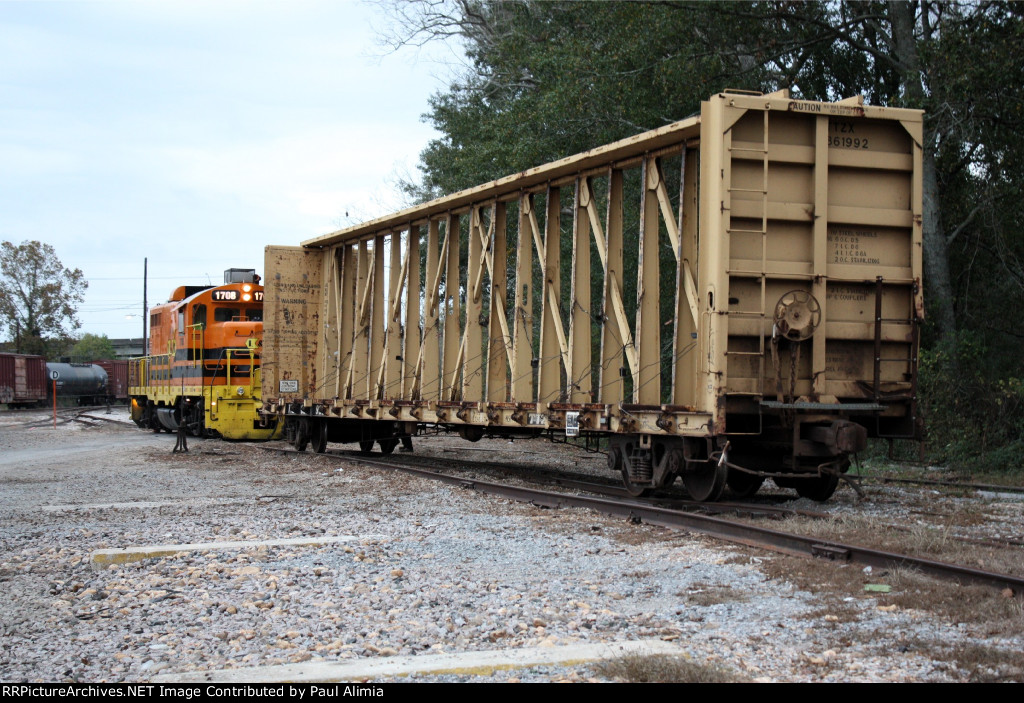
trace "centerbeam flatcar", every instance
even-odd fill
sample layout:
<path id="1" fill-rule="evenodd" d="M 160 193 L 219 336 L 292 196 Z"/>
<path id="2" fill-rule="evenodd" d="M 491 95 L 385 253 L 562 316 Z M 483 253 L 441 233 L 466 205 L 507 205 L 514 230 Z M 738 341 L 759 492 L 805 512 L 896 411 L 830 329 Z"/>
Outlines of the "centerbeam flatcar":
<path id="1" fill-rule="evenodd" d="M 472 440 L 488 435 L 558 433 L 605 438 L 611 465 L 633 494 L 648 492 L 680 478 L 695 499 L 715 500 L 727 484 L 738 494 L 753 494 L 767 477 L 818 501 L 828 498 L 868 437 L 920 438 L 916 396 L 918 338 L 922 315 L 922 112 L 869 106 L 858 98 L 831 103 L 795 100 L 783 91 L 767 95 L 724 93 L 711 97 L 695 117 L 289 247 L 267 247 L 263 413 L 283 421 L 294 445 L 323 451 L 328 441 L 378 443 L 384 453 L 425 425 L 439 425 Z"/>
<path id="2" fill-rule="evenodd" d="M 183 426 L 191 435 L 256 440 L 273 438 L 276 430 L 275 419 L 267 420 L 259 415 L 261 390 L 260 375 L 263 303 L 264 291 L 253 269 L 228 269 L 222 286 L 181 286 L 174 290 L 167 303 L 152 307 L 150 318 L 149 355 L 131 360 L 129 371 L 129 390 L 132 419 L 141 427 L 172 432 Z"/>

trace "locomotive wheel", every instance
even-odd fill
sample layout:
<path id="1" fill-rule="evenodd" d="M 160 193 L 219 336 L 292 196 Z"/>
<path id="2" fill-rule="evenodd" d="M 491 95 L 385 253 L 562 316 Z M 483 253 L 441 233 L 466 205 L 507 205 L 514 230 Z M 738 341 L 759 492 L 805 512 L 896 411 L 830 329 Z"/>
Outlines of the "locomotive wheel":
<path id="1" fill-rule="evenodd" d="M 833 494 L 838 487 L 839 479 L 839 475 L 832 473 L 827 473 L 813 479 L 803 480 L 796 483 L 795 488 L 800 496 L 806 498 L 816 501 L 821 502 L 827 501 Z"/>
<path id="2" fill-rule="evenodd" d="M 368 455 L 372 454 L 374 442 L 373 440 L 368 440 L 364 441 L 359 441 L 359 448 L 360 454 L 364 455 Z"/>
<path id="3" fill-rule="evenodd" d="M 205 433 L 204 428 L 204 411 L 202 405 L 198 404 L 192 406 L 188 406 L 183 403 L 180 410 L 182 421 L 186 426 L 186 430 L 188 434 L 194 437 L 203 437 Z"/>
<path id="4" fill-rule="evenodd" d="M 393 453 L 399 442 L 398 438 L 390 438 L 378 440 L 378 444 L 383 455 L 388 455 Z"/>
<path id="5" fill-rule="evenodd" d="M 693 500 L 700 501 L 714 501 L 720 498 L 725 488 L 728 472 L 728 467 L 717 463 L 709 463 L 700 469 L 687 471 L 682 474 L 683 483 L 685 488 Z"/>
<path id="6" fill-rule="evenodd" d="M 311 439 L 313 452 L 320 454 L 325 453 L 327 448 L 327 428 L 325 422 L 317 422 L 312 425 Z"/>
<path id="7" fill-rule="evenodd" d="M 727 485 L 735 496 L 743 498 L 754 495 L 759 489 L 765 480 L 764 477 L 738 471 L 730 471 L 727 478 Z"/>

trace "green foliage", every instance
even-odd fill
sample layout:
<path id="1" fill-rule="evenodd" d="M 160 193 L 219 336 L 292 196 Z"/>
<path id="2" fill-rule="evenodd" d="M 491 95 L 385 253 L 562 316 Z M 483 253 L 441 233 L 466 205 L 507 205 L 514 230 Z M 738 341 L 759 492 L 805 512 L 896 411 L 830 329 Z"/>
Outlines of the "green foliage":
<path id="1" fill-rule="evenodd" d="M 72 348 L 70 354 L 73 362 L 89 362 L 97 360 L 112 359 L 116 358 L 116 352 L 111 342 L 106 335 L 97 335 L 86 333 L 81 338 Z"/>
<path id="2" fill-rule="evenodd" d="M 4 330 L 19 353 L 38 354 L 51 357 L 65 348 L 72 331 L 80 326 L 76 316 L 76 306 L 82 302 L 87 284 L 81 270 L 64 268 L 51 245 L 35 241 L 27 241 L 17 246 L 4 240 L 0 246 L 0 329 Z"/>
<path id="3" fill-rule="evenodd" d="M 818 22 L 824 22 L 828 6 L 814 3 L 771 4 L 771 16 L 757 14 L 759 6 L 694 3 L 589 3 L 513 1 L 503 2 L 470 2 L 450 7 L 464 33 L 470 69 L 444 93 L 433 96 L 427 118 L 443 134 L 422 152 L 423 184 L 406 188 L 422 199 L 456 191 L 678 120 L 697 111 L 701 100 L 724 89 L 771 90 L 787 86 L 810 98 L 846 95 L 864 82 L 872 67 L 843 44 L 809 40 Z M 736 37 L 769 37 L 789 26 L 796 27 L 794 40 L 746 44 Z M 806 46 L 793 50 L 792 43 L 807 39 Z M 804 20 L 794 25 L 792 15 L 798 15 Z"/>
<path id="4" fill-rule="evenodd" d="M 920 361 L 920 394 L 929 436 L 929 452 L 933 461 L 948 462 L 953 468 L 969 472 L 976 470 L 994 472 L 1020 470 L 1024 453 L 1024 380 L 1018 374 L 1003 377 L 998 368 L 1002 360 L 975 337 L 963 333 L 954 349 L 941 343 L 935 349 L 922 351 Z"/>

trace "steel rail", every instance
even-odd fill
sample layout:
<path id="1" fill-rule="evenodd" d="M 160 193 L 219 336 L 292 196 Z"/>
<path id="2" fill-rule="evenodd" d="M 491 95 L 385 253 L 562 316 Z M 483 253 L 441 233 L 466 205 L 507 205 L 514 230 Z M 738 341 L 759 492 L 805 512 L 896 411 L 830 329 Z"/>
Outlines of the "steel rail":
<path id="1" fill-rule="evenodd" d="M 980 484 L 930 479 L 912 479 L 881 476 L 882 477 L 865 477 L 860 480 L 876 481 L 881 483 L 930 485 L 990 492 L 1024 493 L 1024 486 L 1018 486 L 991 484 Z"/>
<path id="2" fill-rule="evenodd" d="M 1024 593 L 1024 578 L 966 567 L 958 565 L 780 531 L 732 521 L 718 517 L 667 509 L 628 501 L 618 501 L 597 497 L 577 496 L 458 477 L 379 460 L 350 457 L 361 464 L 395 470 L 486 493 L 550 508 L 578 507 L 674 529 L 686 529 L 730 542 L 771 550 L 790 555 L 857 563 L 882 569 L 909 568 L 943 579 L 979 584 L 1003 589 L 1008 587 L 1016 594 Z"/>

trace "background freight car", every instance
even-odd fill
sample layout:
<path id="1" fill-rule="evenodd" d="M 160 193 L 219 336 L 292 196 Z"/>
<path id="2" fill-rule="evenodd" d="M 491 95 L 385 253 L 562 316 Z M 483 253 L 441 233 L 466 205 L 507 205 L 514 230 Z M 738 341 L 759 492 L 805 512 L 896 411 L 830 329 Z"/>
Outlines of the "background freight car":
<path id="1" fill-rule="evenodd" d="M 736 493 L 751 494 L 767 477 L 817 500 L 829 497 L 868 436 L 917 438 L 917 350 L 922 313 L 921 111 L 867 106 L 859 98 L 830 103 L 796 100 L 785 91 L 763 96 L 722 93 L 703 103 L 700 115 L 303 243 L 303 248 L 267 247 L 263 410 L 287 418 L 286 432 L 298 446 L 350 440 L 391 452 L 399 437 L 429 423 L 457 431 L 464 437 L 549 432 L 607 438 L 610 463 L 634 494 L 670 484 L 678 475 L 695 499 L 716 499 L 727 482 Z"/>
<path id="2" fill-rule="evenodd" d="M 129 363 L 127 359 L 119 359 L 117 360 L 99 360 L 91 362 L 105 371 L 107 375 L 107 383 L 106 387 L 108 402 L 117 403 L 128 403 L 128 367 Z"/>
<path id="3" fill-rule="evenodd" d="M 49 384 L 45 359 L 40 356 L 9 353 L 0 353 L 0 402 L 12 407 L 25 407 L 39 404 L 45 401 L 48 395 L 47 389 Z"/>

